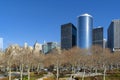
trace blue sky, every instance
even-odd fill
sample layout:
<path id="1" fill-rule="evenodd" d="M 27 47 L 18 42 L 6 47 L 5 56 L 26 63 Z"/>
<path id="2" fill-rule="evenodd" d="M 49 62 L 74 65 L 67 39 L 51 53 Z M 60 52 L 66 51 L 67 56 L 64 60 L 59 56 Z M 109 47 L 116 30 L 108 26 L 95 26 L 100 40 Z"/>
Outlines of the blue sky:
<path id="1" fill-rule="evenodd" d="M 4 47 L 7 47 L 8 45 L 16 43 L 22 46 L 23 46 L 24 42 L 26 42 L 30 45 L 32 45 L 34 44 L 36 40 L 40 43 L 42 44 L 44 41 L 45 40 L 47 42 L 51 41 L 60 42 L 60 27 L 61 25 L 66 23 L 71 22 L 75 25 L 77 24 L 77 16 L 82 14 L 84 13 L 88 13 L 92 15 L 94 19 L 94 27 L 101 26 L 105 27 L 104 28 L 104 33 L 106 39 L 106 31 L 112 19 L 120 19 L 120 0 L 0 0 L 0 37 L 4 38 Z"/>

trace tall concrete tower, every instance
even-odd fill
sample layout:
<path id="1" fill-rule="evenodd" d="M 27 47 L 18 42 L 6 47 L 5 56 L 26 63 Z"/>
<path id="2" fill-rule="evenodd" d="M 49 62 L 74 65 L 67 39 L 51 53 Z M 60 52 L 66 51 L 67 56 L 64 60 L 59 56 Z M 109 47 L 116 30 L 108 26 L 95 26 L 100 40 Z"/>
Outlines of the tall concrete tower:
<path id="1" fill-rule="evenodd" d="M 108 48 L 109 48 L 113 51 L 120 51 L 120 20 L 118 19 L 114 20 L 113 19 L 109 26 L 108 31 Z"/>

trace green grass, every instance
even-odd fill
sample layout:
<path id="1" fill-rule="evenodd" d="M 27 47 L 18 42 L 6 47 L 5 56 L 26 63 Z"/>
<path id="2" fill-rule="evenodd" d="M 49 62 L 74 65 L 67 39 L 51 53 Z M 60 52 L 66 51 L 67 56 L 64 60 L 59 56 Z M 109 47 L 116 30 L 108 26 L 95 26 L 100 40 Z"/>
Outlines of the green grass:
<path id="1" fill-rule="evenodd" d="M 119 74 L 115 73 L 117 74 L 110 74 L 106 75 L 106 80 L 120 80 L 120 74 L 118 73 Z M 96 77 L 97 79 L 98 80 L 103 80 L 103 76 L 96 76 L 95 77 L 85 77 L 85 79 L 83 80 L 95 80 L 95 78 Z M 80 77 L 77 78 L 80 80 L 82 80 L 82 78 Z"/>
<path id="2" fill-rule="evenodd" d="M 43 77 L 43 74 L 34 74 L 34 72 L 31 72 L 30 75 L 30 80 L 35 80 L 39 78 Z M 24 80 L 28 80 L 28 76 L 24 76 L 23 79 Z"/>

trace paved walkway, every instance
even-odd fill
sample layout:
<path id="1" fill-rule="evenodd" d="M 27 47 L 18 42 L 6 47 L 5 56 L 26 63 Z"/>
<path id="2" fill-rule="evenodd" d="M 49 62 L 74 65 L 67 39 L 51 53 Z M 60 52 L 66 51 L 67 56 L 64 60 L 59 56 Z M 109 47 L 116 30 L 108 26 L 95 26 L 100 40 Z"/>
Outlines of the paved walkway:
<path id="1" fill-rule="evenodd" d="M 43 75 L 45 76 L 36 80 L 43 80 L 43 79 L 54 75 L 51 73 L 47 73 L 49 74 Z"/>
<path id="2" fill-rule="evenodd" d="M 73 76 L 79 77 L 77 76 L 82 77 L 83 76 L 83 72 L 78 72 L 80 73 L 72 74 L 71 75 L 68 79 L 67 77 L 66 80 L 73 80 L 72 77 Z M 88 73 L 90 74 L 85 74 L 84 77 L 92 76 L 101 75 L 103 74 L 99 73 L 95 74 L 97 73 Z M 52 73 L 48 73 L 48 74 L 41 78 L 37 79 L 38 80 L 43 80 L 43 78 L 45 78 L 49 77 L 53 75 Z"/>
<path id="3" fill-rule="evenodd" d="M 48 78 L 47 77 L 43 77 L 36 80 L 43 80 L 44 78 Z"/>
<path id="4" fill-rule="evenodd" d="M 0 74 L 0 79 L 4 78 L 6 77 L 2 74 Z"/>

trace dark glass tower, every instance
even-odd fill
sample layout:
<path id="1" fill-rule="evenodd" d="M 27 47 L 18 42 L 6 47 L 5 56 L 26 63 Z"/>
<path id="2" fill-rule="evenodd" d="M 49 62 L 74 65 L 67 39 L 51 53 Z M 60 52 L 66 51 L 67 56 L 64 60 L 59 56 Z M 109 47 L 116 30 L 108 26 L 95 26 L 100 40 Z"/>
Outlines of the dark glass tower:
<path id="1" fill-rule="evenodd" d="M 93 38 L 93 45 L 98 45 L 96 46 L 104 47 L 103 44 L 103 27 L 97 27 L 99 28 L 94 28 L 93 31 L 93 35 L 92 33 L 93 37 L 92 40 Z"/>
<path id="2" fill-rule="evenodd" d="M 78 47 L 85 49 L 87 49 L 91 48 L 92 44 L 92 33 L 93 23 L 93 19 L 91 15 L 87 14 L 83 14 L 79 16 L 78 17 L 78 34 L 76 35 L 78 35 L 77 39 L 78 37 L 77 43 L 78 41 Z"/>
<path id="3" fill-rule="evenodd" d="M 61 48 L 64 49 L 69 49 L 77 45 L 77 31 L 75 26 L 71 23 L 66 23 L 68 24 L 61 25 Z"/>
<path id="4" fill-rule="evenodd" d="M 110 25 L 108 29 L 108 42 L 107 45 L 108 43 L 108 48 L 109 48 L 113 51 L 120 51 L 120 20 L 113 20 Z"/>

